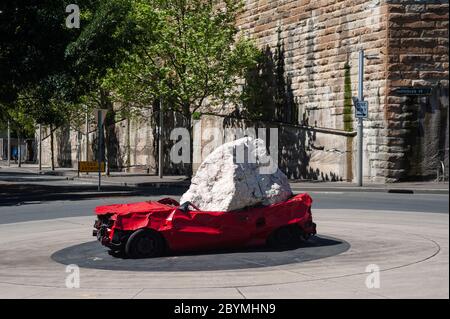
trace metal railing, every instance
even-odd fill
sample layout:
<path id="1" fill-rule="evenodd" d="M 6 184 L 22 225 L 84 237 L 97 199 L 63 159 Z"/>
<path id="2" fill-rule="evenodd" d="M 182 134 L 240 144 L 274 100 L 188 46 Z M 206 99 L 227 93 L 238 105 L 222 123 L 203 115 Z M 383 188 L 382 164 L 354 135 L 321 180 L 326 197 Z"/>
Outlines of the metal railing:
<path id="1" fill-rule="evenodd" d="M 446 174 L 445 163 L 442 161 L 440 161 L 440 165 L 437 169 L 437 177 L 436 181 L 439 182 L 444 182 L 448 179 L 446 179 Z"/>

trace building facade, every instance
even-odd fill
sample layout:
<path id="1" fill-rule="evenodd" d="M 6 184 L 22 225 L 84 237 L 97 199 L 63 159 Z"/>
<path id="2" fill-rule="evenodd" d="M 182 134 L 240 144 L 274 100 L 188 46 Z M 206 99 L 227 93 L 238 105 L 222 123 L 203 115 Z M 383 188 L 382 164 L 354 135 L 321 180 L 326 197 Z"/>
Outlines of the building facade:
<path id="1" fill-rule="evenodd" d="M 243 33 L 255 38 L 260 47 L 269 47 L 273 53 L 281 46 L 283 50 L 285 76 L 298 106 L 300 119 L 308 119 L 307 125 L 349 131 L 356 130 L 356 121 L 353 115 L 354 110 L 347 98 L 357 96 L 358 74 L 358 51 L 362 49 L 370 58 L 365 60 L 365 98 L 369 103 L 369 117 L 365 122 L 364 162 L 366 179 L 380 182 L 413 179 L 430 178 L 435 175 L 441 161 L 448 165 L 448 1 L 360 0 L 246 0 L 244 13 L 237 22 Z M 315 156 L 326 158 L 326 144 L 322 155 Z M 357 150 L 355 138 L 351 152 Z M 350 165 L 354 166 L 354 154 L 349 156 L 353 161 Z M 424 88 L 424 90 L 411 90 L 411 88 Z"/>

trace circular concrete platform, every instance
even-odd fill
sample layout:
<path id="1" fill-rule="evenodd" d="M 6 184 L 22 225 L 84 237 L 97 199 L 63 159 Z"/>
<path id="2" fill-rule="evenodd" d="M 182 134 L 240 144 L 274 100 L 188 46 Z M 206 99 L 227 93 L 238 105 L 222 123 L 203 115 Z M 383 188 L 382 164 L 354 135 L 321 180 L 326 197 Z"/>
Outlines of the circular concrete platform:
<path id="1" fill-rule="evenodd" d="M 323 209 L 314 211 L 314 219 L 318 226 L 317 244 L 283 252 L 273 252 L 260 250 L 172 256 L 152 260 L 128 260 L 114 258 L 108 255 L 106 249 L 91 239 L 93 217 L 71 217 L 0 225 L 0 298 L 342 298 L 448 298 L 448 256 L 449 220 L 447 214 L 425 214 L 421 213 L 360 210 Z M 68 263 L 80 265 L 80 289 L 67 289 Z M 380 270 L 380 289 L 369 289 L 366 285 L 367 269 L 374 269 L 374 265 Z"/>
<path id="2" fill-rule="evenodd" d="M 306 242 L 293 249 L 281 251 L 274 251 L 265 247 L 261 247 L 243 250 L 225 250 L 219 251 L 197 252 L 186 254 L 175 254 L 163 257 L 137 260 L 114 257 L 108 254 L 106 248 L 96 241 L 75 245 L 56 252 L 50 257 L 54 260 L 65 265 L 75 264 L 83 268 L 90 268 L 108 270 L 139 271 L 150 271 L 163 272 L 229 270 L 271 267 L 305 262 L 337 255 L 348 250 L 351 246 L 347 242 L 334 238 L 322 235 L 313 237 Z"/>

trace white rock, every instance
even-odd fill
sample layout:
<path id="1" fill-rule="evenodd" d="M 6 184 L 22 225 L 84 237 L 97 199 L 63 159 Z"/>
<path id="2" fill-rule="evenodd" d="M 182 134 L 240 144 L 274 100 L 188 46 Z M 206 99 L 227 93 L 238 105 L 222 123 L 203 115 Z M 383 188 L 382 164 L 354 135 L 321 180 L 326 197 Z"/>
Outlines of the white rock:
<path id="1" fill-rule="evenodd" d="M 182 203 L 189 201 L 204 211 L 232 211 L 259 204 L 266 205 L 285 201 L 293 195 L 287 177 L 278 168 L 266 152 L 265 142 L 260 139 L 246 137 L 235 141 L 221 145 L 208 156 L 200 166 L 192 180 L 190 188 L 182 197 L 180 201 Z"/>

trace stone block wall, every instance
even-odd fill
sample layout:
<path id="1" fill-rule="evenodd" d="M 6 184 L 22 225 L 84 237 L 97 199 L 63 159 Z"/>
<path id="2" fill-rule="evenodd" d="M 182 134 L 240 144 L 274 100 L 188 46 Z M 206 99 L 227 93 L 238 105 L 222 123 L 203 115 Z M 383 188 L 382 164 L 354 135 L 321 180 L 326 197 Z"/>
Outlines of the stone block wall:
<path id="1" fill-rule="evenodd" d="M 388 11 L 389 21 L 387 51 L 387 82 L 386 103 L 384 115 L 386 123 L 383 133 L 386 137 L 387 143 L 386 148 L 380 150 L 380 160 L 376 164 L 389 180 L 403 180 L 423 178 L 435 178 L 437 169 L 443 160 L 448 169 L 448 71 L 449 67 L 448 48 L 448 1 L 397 1 L 389 1 Z M 426 87 L 432 89 L 428 95 L 420 96 L 398 94 L 398 89 L 402 87 Z"/>
<path id="2" fill-rule="evenodd" d="M 429 171 L 434 170 L 436 159 L 428 170 L 419 169 L 419 162 L 428 163 L 430 157 L 448 159 L 448 142 L 436 132 L 445 129 L 448 99 L 448 1 L 324 0 L 246 0 L 244 12 L 238 20 L 238 25 L 243 33 L 256 39 L 258 45 L 265 51 L 267 47 L 274 52 L 281 46 L 283 50 L 285 75 L 299 110 L 299 121 L 312 126 L 353 131 L 356 127 L 350 98 L 357 95 L 358 51 L 362 49 L 372 58 L 365 61 L 365 98 L 369 103 L 369 119 L 365 121 L 364 166 L 365 179 L 377 182 L 399 181 L 404 179 L 430 177 Z M 426 100 L 415 98 L 416 104 L 412 103 L 410 98 L 398 98 L 392 92 L 396 86 L 429 86 L 433 87 L 433 97 Z M 416 121 L 422 123 L 425 138 L 417 136 Z M 439 147 L 446 155 L 437 155 Z M 430 147 L 430 140 L 439 141 L 431 143 L 440 145 Z M 356 138 L 351 151 L 356 152 Z"/>
<path id="3" fill-rule="evenodd" d="M 346 181 L 352 181 L 354 175 L 352 153 L 352 149 L 354 134 L 336 130 L 334 131 L 295 125 L 288 125 L 271 122 L 251 121 L 227 116 L 205 115 L 195 122 L 194 137 L 194 171 L 201 163 L 215 148 L 223 143 L 228 142 L 247 135 L 264 139 L 267 144 L 267 148 L 273 158 L 277 159 L 280 169 L 292 180 Z M 277 135 L 274 140 L 275 134 L 274 129 Z"/>

